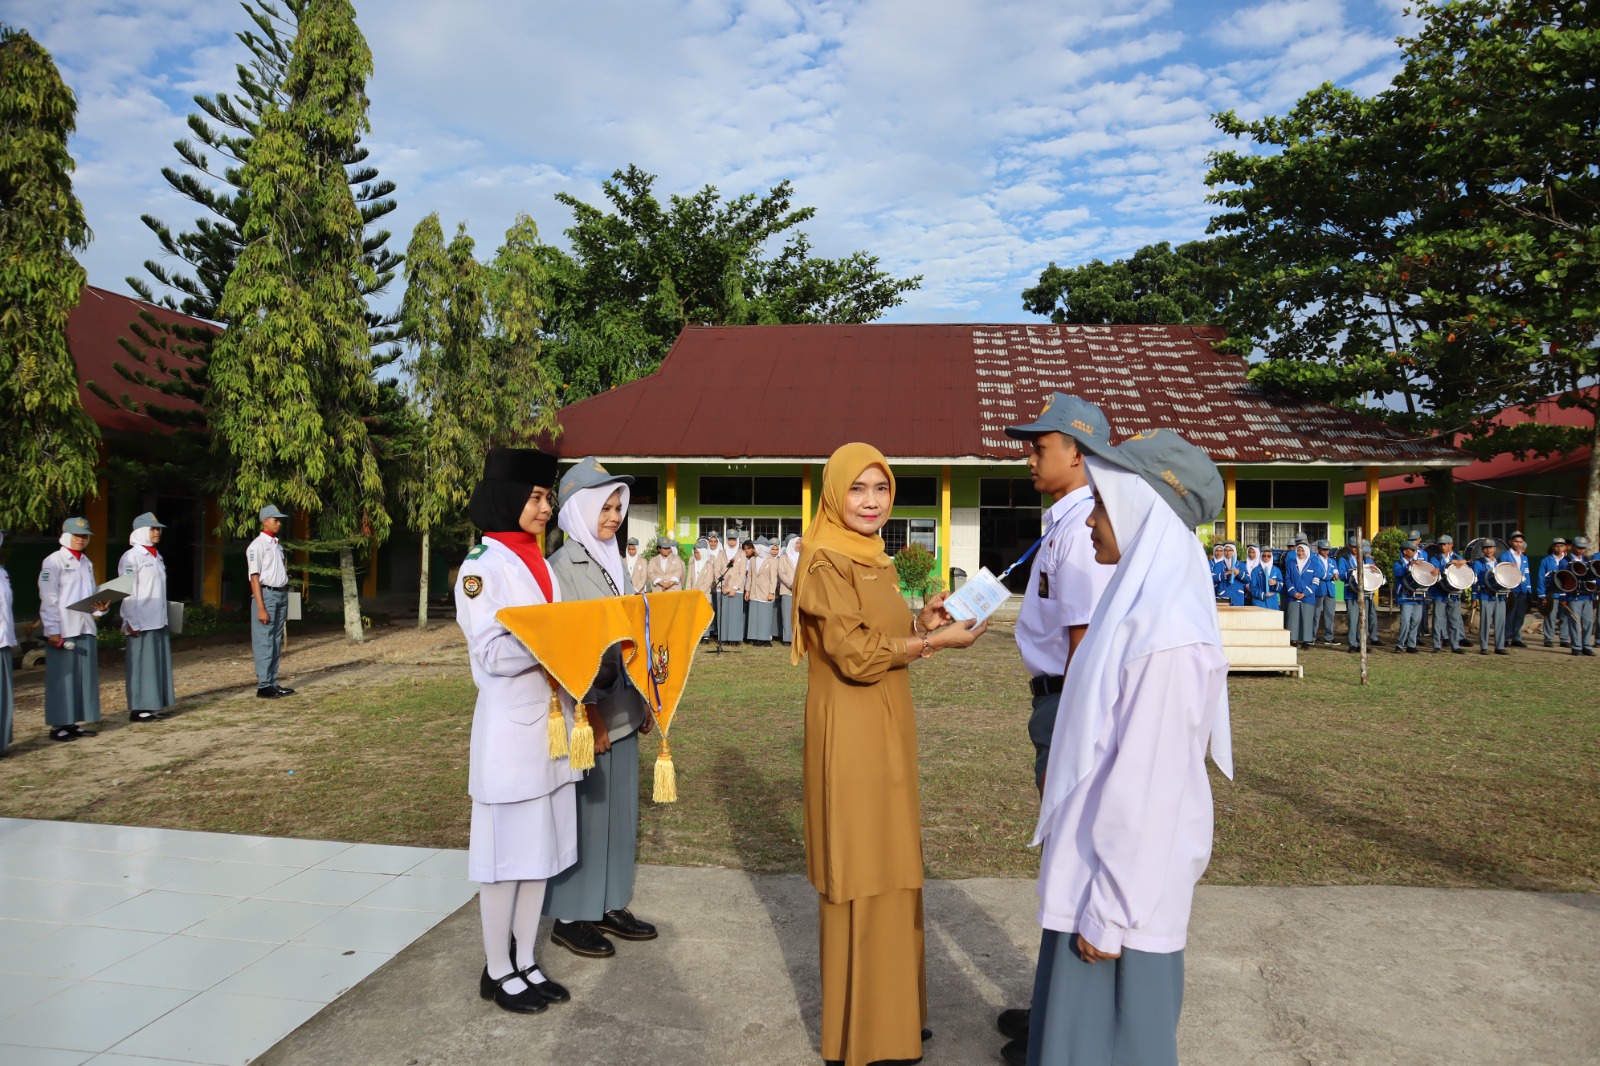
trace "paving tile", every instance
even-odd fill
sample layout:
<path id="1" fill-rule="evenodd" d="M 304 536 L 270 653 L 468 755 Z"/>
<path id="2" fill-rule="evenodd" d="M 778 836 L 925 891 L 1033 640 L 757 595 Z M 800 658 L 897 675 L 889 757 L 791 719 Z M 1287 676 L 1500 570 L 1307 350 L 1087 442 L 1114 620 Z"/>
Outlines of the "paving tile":
<path id="1" fill-rule="evenodd" d="M 112 1052 L 96 1055 L 87 1060 L 86 1066 L 177 1066 L 179 1060 L 123 1055 Z"/>
<path id="2" fill-rule="evenodd" d="M 336 856 L 354 846 L 348 843 L 284 838 L 267 838 L 238 861 L 264 863 L 309 868 Z"/>
<path id="3" fill-rule="evenodd" d="M 231 897 L 206 894 L 152 890 L 109 908 L 86 920 L 81 924 L 99 927 L 129 929 L 169 933 L 177 933 L 234 905 L 237 901 Z"/>
<path id="4" fill-rule="evenodd" d="M 219 984 L 217 990 L 223 992 L 286 999 L 305 1000 L 323 1004 L 329 1003 L 384 964 L 392 956 L 384 953 L 358 951 L 350 952 L 334 948 L 291 943 L 278 948 Z"/>
<path id="5" fill-rule="evenodd" d="M 217 833 L 187 832 L 174 832 L 149 849 L 154 854 L 190 858 L 235 861 L 244 861 L 244 857 L 254 852 L 264 838 Z"/>
<path id="6" fill-rule="evenodd" d="M 191 871 L 166 882 L 162 887 L 168 891 L 198 893 L 246 898 L 252 896 L 298 873 L 298 868 L 228 861 L 216 861 L 202 869 Z"/>
<path id="7" fill-rule="evenodd" d="M 36 824 L 36 820 L 15 818 L 0 818 L 0 841 L 3 841 L 6 835 L 20 829 Z"/>
<path id="8" fill-rule="evenodd" d="M 48 978 L 30 974 L 0 973 L 0 1017 L 13 1015 L 73 985 L 73 981 L 60 978 Z"/>
<path id="9" fill-rule="evenodd" d="M 150 849 L 181 835 L 186 835 L 186 831 L 134 826 L 95 824 L 79 824 L 79 830 L 69 839 L 72 848 L 132 854 Z"/>
<path id="10" fill-rule="evenodd" d="M 348 950 L 377 952 L 391 954 L 400 951 L 442 919 L 442 915 L 431 912 L 371 909 L 360 907 L 351 907 L 339 911 L 321 924 L 294 938 L 295 942 Z"/>
<path id="11" fill-rule="evenodd" d="M 393 875 L 342 871 L 323 869 L 310 869 L 299 873 L 258 893 L 256 898 L 284 900 L 340 906 L 348 906 L 394 879 Z"/>
<path id="12" fill-rule="evenodd" d="M 185 931 L 190 935 L 282 943 L 290 942 L 319 924 L 340 913 L 340 908 L 287 901 L 246 899 Z M 362 945 L 345 945 L 358 949 Z"/>
<path id="13" fill-rule="evenodd" d="M 396 875 L 407 873 L 414 867 L 438 854 L 437 849 L 391 845 L 355 844 L 341 852 L 316 864 L 315 868 L 368 873 L 380 873 Z"/>
<path id="14" fill-rule="evenodd" d="M 220 938 L 177 935 L 167 938 L 93 975 L 95 981 L 177 988 L 201 991 L 211 988 L 266 956 L 275 949 L 271 943 Z"/>
<path id="15" fill-rule="evenodd" d="M 460 880 L 465 879 L 467 874 L 467 853 L 463 851 L 440 851 L 432 857 L 406 871 L 407 876 L 420 876 L 439 877 Z"/>
<path id="16" fill-rule="evenodd" d="M 0 954 L 20 945 L 39 938 L 62 927 L 66 923 L 25 921 L 9 919 L 0 919 Z"/>
<path id="17" fill-rule="evenodd" d="M 71 847 L 11 846 L 0 843 L 0 870 L 5 870 L 5 877 L 72 883 L 124 886 L 142 889 L 158 887 L 178 877 L 212 865 L 214 861 L 154 856 L 147 853 L 124 854 Z"/>
<path id="18" fill-rule="evenodd" d="M 129 887 L 56 883 L 18 878 L 0 877 L 0 918 L 38 922 L 79 922 L 141 893 L 140 889 Z"/>
<path id="19" fill-rule="evenodd" d="M 477 895 L 478 885 L 474 882 L 434 877 L 422 877 L 406 875 L 394 878 L 356 902 L 358 907 L 369 908 L 428 911 L 446 915 L 454 912 Z"/>
<path id="20" fill-rule="evenodd" d="M 54 932 L 13 949 L 0 956 L 0 972 L 63 978 L 85 978 L 165 939 L 168 934 L 130 930 L 68 925 Z"/>
<path id="21" fill-rule="evenodd" d="M 185 990 L 80 982 L 29 1009 L 0 1021 L 0 1042 L 93 1052 L 102 1051 L 149 1025 L 192 997 L 195 993 Z"/>
<path id="22" fill-rule="evenodd" d="M 86 1052 L 30 1047 L 0 1043 L 0 1061 L 7 1066 L 79 1066 L 92 1058 L 92 1053 Z"/>
<path id="23" fill-rule="evenodd" d="M 223 1066 L 243 1066 L 300 1025 L 319 1009 L 316 1003 L 223 993 L 213 990 L 200 994 L 115 1046 L 114 1051 L 119 1054 L 219 1064 Z"/>
<path id="24" fill-rule="evenodd" d="M 82 835 L 91 827 L 85 823 L 53 821 L 35 821 L 29 825 L 14 830 L 6 834 L 5 844 L 16 846 L 65 846 L 74 837 Z"/>

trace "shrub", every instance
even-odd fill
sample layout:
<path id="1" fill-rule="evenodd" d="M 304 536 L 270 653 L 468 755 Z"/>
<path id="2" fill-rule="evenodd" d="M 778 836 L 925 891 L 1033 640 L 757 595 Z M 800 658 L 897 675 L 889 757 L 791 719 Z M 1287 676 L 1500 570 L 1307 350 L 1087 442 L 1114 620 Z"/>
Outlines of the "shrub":
<path id="1" fill-rule="evenodd" d="M 918 544 L 908 544 L 893 557 L 902 588 L 914 595 L 926 595 L 930 574 L 934 571 L 937 561 L 935 555 Z"/>

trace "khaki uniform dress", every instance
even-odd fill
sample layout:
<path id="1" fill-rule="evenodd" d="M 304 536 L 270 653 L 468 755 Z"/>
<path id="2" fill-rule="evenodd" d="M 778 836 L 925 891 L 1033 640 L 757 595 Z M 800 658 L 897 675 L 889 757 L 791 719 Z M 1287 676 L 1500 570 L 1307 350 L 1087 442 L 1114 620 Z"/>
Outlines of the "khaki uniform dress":
<path id="1" fill-rule="evenodd" d="M 658 554 L 650 559 L 646 568 L 646 584 L 637 591 L 646 592 L 681 591 L 685 588 L 685 567 L 680 557 L 674 552 L 663 560 Z M 661 584 L 667 578 L 673 579 L 671 583 Z"/>
<path id="2" fill-rule="evenodd" d="M 798 615 L 809 653 L 803 764 L 804 828 L 808 880 L 818 892 L 822 991 L 822 1057 L 855 1066 L 883 1059 L 915 1059 L 922 1054 L 920 1033 L 927 1015 L 922 894 L 923 882 L 916 731 L 905 651 L 897 638 L 913 636 L 912 617 L 900 593 L 895 571 L 860 565 L 841 554 L 818 549 L 799 590 Z"/>
<path id="3" fill-rule="evenodd" d="M 624 554 L 623 559 L 624 566 L 627 567 L 630 580 L 633 586 L 633 591 L 640 593 L 653 590 L 648 587 L 646 576 L 649 560 L 642 552 L 632 558 Z"/>

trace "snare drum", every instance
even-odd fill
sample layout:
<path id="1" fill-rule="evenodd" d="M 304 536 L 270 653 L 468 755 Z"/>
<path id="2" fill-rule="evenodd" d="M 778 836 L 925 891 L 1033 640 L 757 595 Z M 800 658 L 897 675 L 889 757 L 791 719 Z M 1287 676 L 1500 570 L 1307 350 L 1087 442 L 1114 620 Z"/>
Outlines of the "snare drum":
<path id="1" fill-rule="evenodd" d="M 1371 564 L 1363 565 L 1361 584 L 1362 590 L 1367 593 L 1374 593 L 1383 587 L 1386 583 L 1386 579 L 1382 571 L 1378 566 Z"/>
<path id="2" fill-rule="evenodd" d="M 1417 559 L 1412 562 L 1407 569 L 1405 576 L 1408 583 L 1419 590 L 1430 588 L 1440 580 L 1439 569 L 1425 560 Z"/>
<path id="3" fill-rule="evenodd" d="M 1491 571 L 1492 582 L 1501 590 L 1507 592 L 1513 591 L 1522 585 L 1522 575 L 1520 567 L 1513 561 L 1504 561 L 1496 564 Z"/>
<path id="4" fill-rule="evenodd" d="M 1452 564 L 1448 564 L 1442 568 L 1442 578 L 1451 594 L 1470 591 L 1476 583 L 1476 574 L 1470 566 L 1460 566 Z"/>

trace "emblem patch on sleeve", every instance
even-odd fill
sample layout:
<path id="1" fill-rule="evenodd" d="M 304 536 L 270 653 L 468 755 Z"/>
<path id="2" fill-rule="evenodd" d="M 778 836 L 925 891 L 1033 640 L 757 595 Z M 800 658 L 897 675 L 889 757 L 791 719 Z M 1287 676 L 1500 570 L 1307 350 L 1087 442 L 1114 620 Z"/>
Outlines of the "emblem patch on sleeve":
<path id="1" fill-rule="evenodd" d="M 470 598 L 475 598 L 483 591 L 483 580 L 481 576 L 477 575 L 466 575 L 462 580 L 463 592 Z"/>

